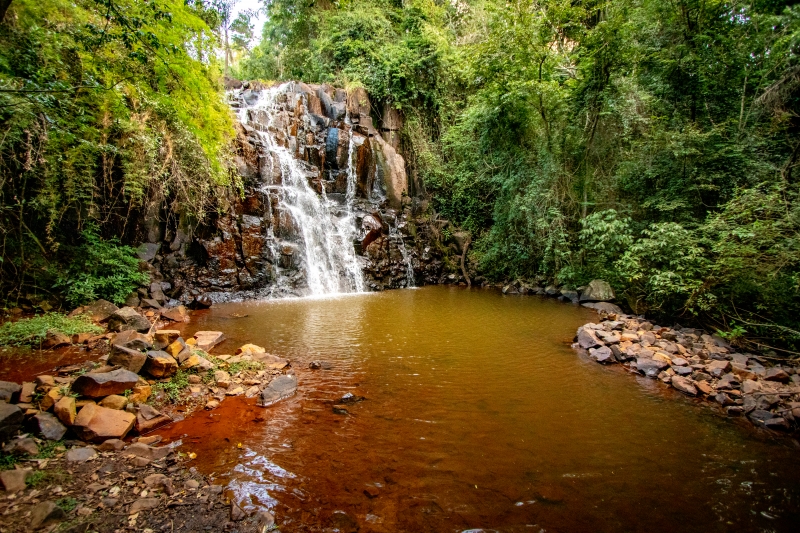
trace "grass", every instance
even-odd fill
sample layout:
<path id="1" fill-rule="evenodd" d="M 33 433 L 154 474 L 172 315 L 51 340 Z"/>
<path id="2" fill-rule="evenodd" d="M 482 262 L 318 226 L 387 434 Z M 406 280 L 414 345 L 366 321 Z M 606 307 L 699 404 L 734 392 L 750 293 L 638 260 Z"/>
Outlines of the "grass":
<path id="1" fill-rule="evenodd" d="M 45 441 L 39 444 L 39 453 L 36 455 L 29 458 L 34 459 L 49 459 L 54 457 L 59 452 L 64 451 L 64 444 L 60 441 Z M 0 471 L 10 469 L 12 469 L 22 458 L 18 456 L 0 452 Z M 26 482 L 30 485 L 31 481 L 30 480 Z"/>
<path id="2" fill-rule="evenodd" d="M 63 314 L 52 312 L 12 322 L 6 322 L 0 326 L 0 345 L 15 346 L 40 344 L 44 340 L 48 330 L 55 330 L 69 336 L 80 333 L 88 333 L 97 334 L 102 333 L 103 329 L 93 324 L 90 317 L 82 315 L 70 318 Z"/>
<path id="3" fill-rule="evenodd" d="M 56 505 L 61 508 L 67 513 L 75 509 L 78 503 L 76 499 L 72 497 L 66 497 L 60 499 L 56 501 Z"/>
<path id="4" fill-rule="evenodd" d="M 153 392 L 163 391 L 174 404 L 180 400 L 183 392 L 189 386 L 188 377 L 188 373 L 179 370 L 168 382 L 159 382 L 153 385 Z"/>

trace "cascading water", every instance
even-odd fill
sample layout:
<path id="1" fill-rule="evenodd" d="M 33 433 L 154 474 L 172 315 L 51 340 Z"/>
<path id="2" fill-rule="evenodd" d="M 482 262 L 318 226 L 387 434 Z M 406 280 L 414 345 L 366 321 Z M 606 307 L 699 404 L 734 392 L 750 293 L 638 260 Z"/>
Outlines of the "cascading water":
<path id="1" fill-rule="evenodd" d="M 390 227 L 389 232 L 390 237 L 396 239 L 398 243 L 398 247 L 401 253 L 406 269 L 406 287 L 410 288 L 415 286 L 415 282 L 413 266 L 410 255 L 407 250 L 402 235 L 398 230 L 398 225 L 396 220 L 395 225 Z"/>
<path id="2" fill-rule="evenodd" d="M 356 188 L 352 159 L 352 139 L 349 151 L 347 194 L 344 208 L 327 197 L 323 183 L 319 194 L 309 185 L 309 177 L 288 147 L 281 141 L 289 135 L 282 120 L 278 118 L 280 107 L 279 96 L 299 97 L 287 91 L 289 84 L 260 91 L 256 99 L 241 99 L 238 113 L 240 122 L 255 129 L 261 142 L 260 155 L 269 160 L 272 166 L 276 158 L 279 166 L 280 184 L 266 183 L 261 188 L 266 193 L 276 194 L 278 201 L 277 209 L 290 214 L 299 242 L 279 242 L 271 227 L 269 232 L 270 247 L 275 257 L 299 243 L 302 252 L 302 268 L 310 295 L 325 295 L 341 293 L 363 292 L 365 288 L 361 267 L 352 244 L 357 235 L 353 205 Z M 272 261 L 275 286 L 280 287 L 289 282 L 276 261 Z"/>

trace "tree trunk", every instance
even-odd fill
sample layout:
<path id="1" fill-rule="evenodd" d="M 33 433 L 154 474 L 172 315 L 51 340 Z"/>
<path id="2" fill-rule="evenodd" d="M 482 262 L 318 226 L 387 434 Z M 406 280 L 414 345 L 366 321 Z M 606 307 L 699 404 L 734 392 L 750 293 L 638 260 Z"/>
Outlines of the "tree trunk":
<path id="1" fill-rule="evenodd" d="M 0 22 L 1 24 L 4 20 L 6 13 L 12 2 L 12 0 L 0 0 Z"/>

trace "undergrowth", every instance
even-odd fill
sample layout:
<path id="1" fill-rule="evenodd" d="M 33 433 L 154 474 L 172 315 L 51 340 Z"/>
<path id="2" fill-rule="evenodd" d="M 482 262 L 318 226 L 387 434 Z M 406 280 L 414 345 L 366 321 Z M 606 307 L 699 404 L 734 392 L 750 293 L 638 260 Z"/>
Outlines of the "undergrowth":
<path id="1" fill-rule="evenodd" d="M 0 345 L 18 346 L 25 345 L 38 345 L 44 340 L 48 330 L 55 330 L 67 335 L 86 333 L 98 334 L 102 333 L 103 329 L 92 323 L 90 317 L 83 315 L 71 317 L 58 313 L 52 312 L 12 322 L 7 322 L 0 326 Z"/>

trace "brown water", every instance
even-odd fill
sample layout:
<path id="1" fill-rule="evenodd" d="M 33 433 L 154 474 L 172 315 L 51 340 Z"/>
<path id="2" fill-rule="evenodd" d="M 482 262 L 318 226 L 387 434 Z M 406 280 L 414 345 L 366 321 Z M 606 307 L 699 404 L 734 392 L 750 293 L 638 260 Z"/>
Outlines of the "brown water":
<path id="1" fill-rule="evenodd" d="M 604 368 L 577 355 L 569 346 L 577 326 L 595 318 L 589 310 L 538 298 L 505 296 L 493 291 L 434 287 L 321 300 L 229 303 L 196 315 L 188 330 L 221 329 L 231 339 L 214 352 L 232 352 L 240 343 L 253 342 L 291 359 L 300 378 L 298 395 L 266 410 L 242 399 L 226 400 L 219 410 L 199 413 L 162 432 L 171 439 L 183 438 L 184 450 L 198 453 L 197 468 L 231 482 L 232 496 L 247 507 L 272 508 L 283 531 L 457 532 L 478 529 L 503 532 L 664 531 L 800 531 L 800 452 L 792 439 L 775 437 L 715 415 L 712 409 L 674 394 L 656 381 L 632 378 L 621 368 Z M 348 407 L 350 415 L 333 414 L 332 404 L 348 391 L 368 399 Z M 333 370 L 307 370 L 312 359 L 333 362 Z M 246 318 L 230 318 L 231 313 L 248 314 Z"/>

